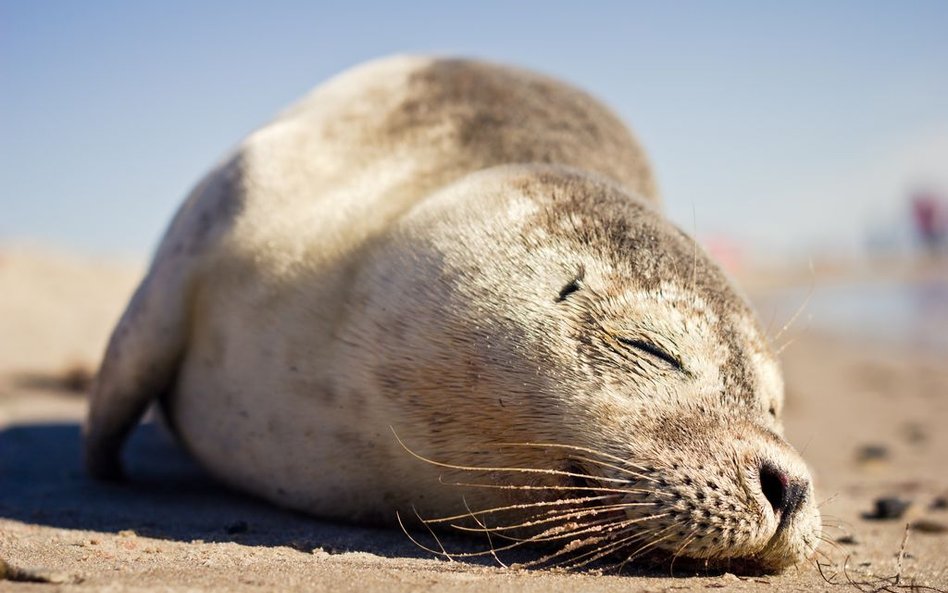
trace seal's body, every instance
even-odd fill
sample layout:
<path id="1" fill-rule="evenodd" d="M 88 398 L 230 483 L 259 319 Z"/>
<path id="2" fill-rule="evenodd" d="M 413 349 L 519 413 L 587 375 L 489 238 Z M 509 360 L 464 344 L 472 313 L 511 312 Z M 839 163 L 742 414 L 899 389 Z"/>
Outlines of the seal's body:
<path id="1" fill-rule="evenodd" d="M 780 375 L 766 342 L 745 303 L 693 242 L 662 218 L 657 191 L 643 152 L 616 117 L 583 92 L 530 72 L 469 61 L 395 57 L 359 67 L 332 80 L 248 138 L 194 190 L 173 221 L 145 278 L 112 337 L 94 392 L 87 428 L 87 464 L 95 476 L 117 476 L 120 444 L 150 402 L 161 401 L 169 423 L 195 457 L 221 479 L 282 505 L 327 517 L 390 523 L 401 508 L 435 516 L 524 504 L 520 524 L 558 505 L 615 527 L 594 545 L 629 555 L 643 544 L 667 554 L 706 559 L 747 559 L 766 569 L 781 569 L 813 551 L 820 526 L 806 468 L 779 435 Z M 468 482 L 471 471 L 491 482 L 461 494 L 440 482 Z M 557 525 L 577 518 L 553 516 Z"/>

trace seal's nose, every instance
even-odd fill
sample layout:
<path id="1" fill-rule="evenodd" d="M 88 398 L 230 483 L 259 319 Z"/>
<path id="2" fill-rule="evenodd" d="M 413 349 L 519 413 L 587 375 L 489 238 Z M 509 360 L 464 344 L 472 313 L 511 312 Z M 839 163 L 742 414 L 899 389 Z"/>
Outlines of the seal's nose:
<path id="1" fill-rule="evenodd" d="M 764 497 L 768 500 L 779 523 L 778 529 L 784 528 L 791 518 L 802 505 L 806 498 L 810 483 L 805 479 L 792 478 L 773 463 L 765 462 L 760 466 L 760 484 Z"/>

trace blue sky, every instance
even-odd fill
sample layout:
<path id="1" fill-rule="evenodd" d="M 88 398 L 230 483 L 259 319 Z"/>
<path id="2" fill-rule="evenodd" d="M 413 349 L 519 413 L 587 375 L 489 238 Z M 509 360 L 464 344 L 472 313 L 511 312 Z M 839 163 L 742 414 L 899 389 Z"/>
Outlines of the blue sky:
<path id="1" fill-rule="evenodd" d="M 905 217 L 903 199 L 912 186 L 930 185 L 948 192 L 948 2 L 650 2 L 582 3 L 528 2 L 188 2 L 0 1 L 0 242 L 33 241 L 87 251 L 143 256 L 152 249 L 178 202 L 210 165 L 245 135 L 320 81 L 360 61 L 396 52 L 430 52 L 476 56 L 532 67 L 576 83 L 605 100 L 630 123 L 651 154 L 671 217 L 691 232 L 734 235 L 759 252 L 858 246 L 868 227 L 896 227 Z"/>

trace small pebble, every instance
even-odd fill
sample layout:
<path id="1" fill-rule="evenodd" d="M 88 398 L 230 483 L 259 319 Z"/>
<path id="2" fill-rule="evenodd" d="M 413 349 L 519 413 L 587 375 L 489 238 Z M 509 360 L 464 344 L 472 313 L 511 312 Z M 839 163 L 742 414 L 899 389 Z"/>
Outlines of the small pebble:
<path id="1" fill-rule="evenodd" d="M 917 423 L 907 423 L 903 428 L 903 433 L 906 439 L 910 444 L 917 445 L 921 445 L 926 443 L 928 439 L 927 433 L 922 425 Z"/>
<path id="2" fill-rule="evenodd" d="M 922 519 L 912 523 L 911 526 L 912 530 L 923 533 L 932 534 L 939 534 L 948 532 L 948 526 L 940 522 L 926 519 Z"/>
<path id="3" fill-rule="evenodd" d="M 857 461 L 864 464 L 884 461 L 889 458 L 889 449 L 885 445 L 877 444 L 869 444 L 861 447 L 857 450 L 856 457 Z"/>
<path id="4" fill-rule="evenodd" d="M 835 542 L 848 545 L 855 545 L 859 543 L 852 534 L 848 534 L 837 538 Z"/>
<path id="5" fill-rule="evenodd" d="M 889 520 L 901 518 L 911 505 L 911 501 L 898 498 L 899 497 L 882 497 L 875 500 L 875 507 L 872 512 L 863 514 L 863 519 L 876 520 Z"/>

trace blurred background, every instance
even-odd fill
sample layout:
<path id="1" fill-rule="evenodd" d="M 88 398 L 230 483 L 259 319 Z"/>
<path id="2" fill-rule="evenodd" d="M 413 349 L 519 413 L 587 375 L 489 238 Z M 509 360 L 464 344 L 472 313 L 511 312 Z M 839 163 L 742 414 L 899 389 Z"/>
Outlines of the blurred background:
<path id="1" fill-rule="evenodd" d="M 559 8 L 549 2 L 407 3 L 373 2 L 172 2 L 3 2 L 0 17 L 0 177 L 3 181 L 0 235 L 5 241 L 31 239 L 85 250 L 146 256 L 181 197 L 211 164 L 242 137 L 321 81 L 361 61 L 401 51 L 473 56 L 534 68 L 577 84 L 606 101 L 633 127 L 652 157 L 673 220 L 744 259 L 905 253 L 917 244 L 914 200 L 929 202 L 943 220 L 948 180 L 948 6 L 944 2 L 660 3 L 593 3 L 580 8 Z"/>

